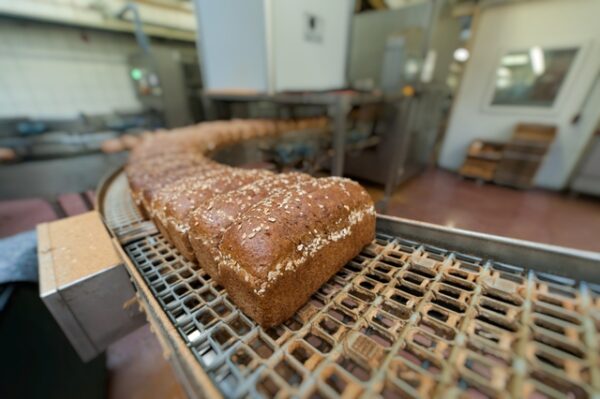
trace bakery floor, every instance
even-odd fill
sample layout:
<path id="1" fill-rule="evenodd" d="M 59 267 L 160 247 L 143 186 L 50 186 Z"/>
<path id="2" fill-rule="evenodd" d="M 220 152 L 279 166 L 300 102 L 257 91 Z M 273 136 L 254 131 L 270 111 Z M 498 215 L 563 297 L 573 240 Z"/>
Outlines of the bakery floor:
<path id="1" fill-rule="evenodd" d="M 519 190 L 462 178 L 454 173 L 436 168 L 431 168 L 402 185 L 394 194 L 386 212 L 391 215 L 458 228 L 526 240 L 592 251 L 600 251 L 600 204 L 600 198 L 580 195 L 557 193 L 544 190 Z M 366 185 L 375 201 L 383 197 L 383 190 L 378 186 Z"/>
<path id="2" fill-rule="evenodd" d="M 402 185 L 394 194 L 387 213 L 396 216 L 493 234 L 600 252 L 600 200 L 589 197 L 578 197 L 538 190 L 521 191 L 463 179 L 455 174 L 443 170 L 432 168 Z M 111 346 L 107 352 L 107 364 L 109 371 L 109 398 L 181 398 L 185 396 L 170 367 L 163 358 L 161 348 L 147 325 Z M 374 199 L 378 200 L 384 195 L 381 186 L 365 184 Z"/>

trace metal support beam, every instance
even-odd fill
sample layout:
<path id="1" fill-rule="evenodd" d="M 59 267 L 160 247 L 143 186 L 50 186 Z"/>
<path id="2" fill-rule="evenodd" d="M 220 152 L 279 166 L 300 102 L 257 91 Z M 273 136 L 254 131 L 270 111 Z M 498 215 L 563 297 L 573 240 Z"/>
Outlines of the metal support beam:
<path id="1" fill-rule="evenodd" d="M 351 107 L 349 99 L 347 96 L 341 95 L 336 97 L 336 100 L 329 107 L 329 114 L 332 120 L 333 128 L 333 145 L 334 153 L 331 174 L 334 176 L 342 176 L 344 171 L 345 149 L 345 143 L 347 132 L 347 118 Z"/>
<path id="2" fill-rule="evenodd" d="M 378 202 L 377 207 L 379 212 L 385 213 L 399 177 L 404 174 L 411 134 L 411 127 L 414 119 L 416 99 L 414 96 L 394 104 L 396 110 L 393 123 L 391 125 L 391 130 L 390 135 L 394 138 L 393 143 L 393 147 L 397 152 L 397 156 L 392 157 L 384 190 L 384 198 Z"/>

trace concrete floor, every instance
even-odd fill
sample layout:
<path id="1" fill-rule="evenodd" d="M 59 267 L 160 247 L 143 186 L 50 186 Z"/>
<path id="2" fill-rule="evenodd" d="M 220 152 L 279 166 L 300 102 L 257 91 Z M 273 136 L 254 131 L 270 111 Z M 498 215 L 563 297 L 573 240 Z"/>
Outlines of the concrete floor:
<path id="1" fill-rule="evenodd" d="M 537 190 L 522 191 L 464 180 L 452 173 L 436 169 L 431 169 L 406 183 L 396 191 L 389 206 L 388 213 L 397 216 L 494 234 L 582 249 L 600 251 L 600 199 L 574 197 Z M 109 397 L 115 399 L 135 397 L 154 398 L 183 398 L 184 394 L 171 369 L 164 359 L 159 344 L 146 325 L 112 346 L 107 353 L 107 363 L 109 371 Z M 384 195 L 380 186 L 366 186 L 376 201 Z"/>
<path id="2" fill-rule="evenodd" d="M 541 190 L 520 190 L 488 184 L 480 184 L 472 180 L 468 180 L 448 171 L 432 168 L 401 186 L 394 194 L 386 213 L 395 216 L 497 235 L 592 251 L 600 251 L 600 199 L 586 196 L 573 196 Z M 376 201 L 384 195 L 379 186 L 366 186 Z"/>

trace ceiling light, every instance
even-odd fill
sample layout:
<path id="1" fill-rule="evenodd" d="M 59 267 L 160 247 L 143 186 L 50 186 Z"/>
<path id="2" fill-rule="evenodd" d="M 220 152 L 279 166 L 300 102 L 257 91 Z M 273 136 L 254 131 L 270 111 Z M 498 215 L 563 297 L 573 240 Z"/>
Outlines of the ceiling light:
<path id="1" fill-rule="evenodd" d="M 535 46 L 530 49 L 530 54 L 532 69 L 535 75 L 539 76 L 543 74 L 545 70 L 545 62 L 543 50 L 539 46 Z"/>
<path id="2" fill-rule="evenodd" d="M 509 66 L 525 65 L 529 63 L 529 58 L 527 54 L 523 53 L 521 54 L 511 54 L 507 55 L 502 58 L 502 65 Z"/>
<path id="3" fill-rule="evenodd" d="M 465 48 L 457 48 L 454 52 L 453 56 L 455 60 L 459 62 L 463 62 L 467 61 L 470 55 L 468 50 Z"/>

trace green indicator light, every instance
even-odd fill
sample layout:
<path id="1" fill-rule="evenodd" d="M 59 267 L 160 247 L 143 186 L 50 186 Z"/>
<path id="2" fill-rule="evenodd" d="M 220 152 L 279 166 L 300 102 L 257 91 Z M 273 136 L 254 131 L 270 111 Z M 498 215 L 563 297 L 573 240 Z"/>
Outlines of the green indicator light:
<path id="1" fill-rule="evenodd" d="M 137 68 L 133 68 L 130 73 L 132 78 L 132 79 L 136 80 L 140 80 L 142 77 L 142 72 L 141 70 Z"/>

